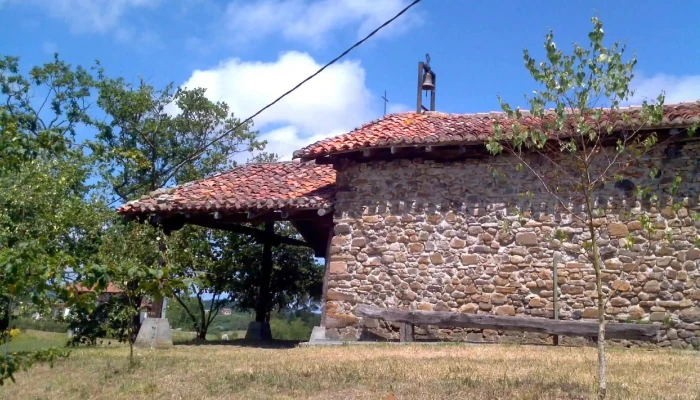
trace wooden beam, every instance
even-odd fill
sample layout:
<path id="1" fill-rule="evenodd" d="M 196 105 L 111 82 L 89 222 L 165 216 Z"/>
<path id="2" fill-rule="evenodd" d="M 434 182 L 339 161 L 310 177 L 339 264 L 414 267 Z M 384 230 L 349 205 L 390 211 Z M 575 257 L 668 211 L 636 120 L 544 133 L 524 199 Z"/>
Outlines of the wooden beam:
<path id="1" fill-rule="evenodd" d="M 259 217 L 272 211 L 273 210 L 267 209 L 258 209 L 256 210 L 251 210 L 247 211 L 247 218 L 250 219 L 254 219 L 259 218 Z"/>
<path id="2" fill-rule="evenodd" d="M 238 225 L 228 225 L 216 228 L 230 232 L 249 235 L 250 236 L 260 243 L 270 243 L 274 246 L 281 244 L 285 244 L 295 246 L 308 247 L 312 247 L 309 243 L 300 240 L 279 235 L 265 231 L 249 227 Z"/>
<path id="3" fill-rule="evenodd" d="M 185 225 L 186 221 L 186 215 L 178 214 L 167 218 L 157 215 L 151 218 L 151 223 L 155 226 L 159 226 L 159 224 L 166 234 L 170 234 L 170 232 L 175 231 L 181 229 Z"/>
<path id="4" fill-rule="evenodd" d="M 359 305 L 356 312 L 357 316 L 368 318 L 381 319 L 391 322 L 398 322 L 416 325 L 429 325 L 444 328 L 451 328 L 456 327 L 478 329 L 509 330 L 524 332 L 532 332 L 545 334 L 590 337 L 598 337 L 598 322 L 552 320 L 544 318 L 530 317 L 514 317 L 491 315 L 479 315 L 448 312 L 388 309 L 365 305 Z M 659 325 L 626 323 L 607 323 L 606 328 L 606 337 L 610 339 L 622 339 L 646 341 L 658 341 L 660 333 Z"/>

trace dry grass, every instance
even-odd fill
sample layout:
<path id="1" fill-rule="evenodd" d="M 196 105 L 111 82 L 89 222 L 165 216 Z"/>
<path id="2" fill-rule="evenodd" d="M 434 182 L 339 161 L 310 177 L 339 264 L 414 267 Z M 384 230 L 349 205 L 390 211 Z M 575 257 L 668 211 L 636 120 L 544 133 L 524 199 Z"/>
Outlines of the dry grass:
<path id="1" fill-rule="evenodd" d="M 588 399 L 595 393 L 595 348 L 583 348 L 491 345 L 475 346 L 396 346 L 388 345 L 269 349 L 228 346 L 182 346 L 171 350 L 138 351 L 138 367 L 127 369 L 125 348 L 76 350 L 68 360 L 59 362 L 52 370 L 44 365 L 18 375 L 18 384 L 0 388 L 0 398 L 17 399 L 298 399 L 385 399 L 391 391 L 400 399 L 434 399 L 457 398 L 482 399 Z M 700 399 L 700 352 L 644 351 L 612 349 L 609 356 L 609 399 Z"/>

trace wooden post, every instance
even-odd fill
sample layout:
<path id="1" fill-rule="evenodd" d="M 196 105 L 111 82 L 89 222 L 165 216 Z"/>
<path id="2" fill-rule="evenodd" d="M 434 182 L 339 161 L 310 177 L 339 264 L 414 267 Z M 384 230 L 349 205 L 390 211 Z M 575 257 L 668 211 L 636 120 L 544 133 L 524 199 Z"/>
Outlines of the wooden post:
<path id="1" fill-rule="evenodd" d="M 158 294 L 153 297 L 153 299 L 151 305 L 150 313 L 150 317 L 155 318 L 161 318 L 163 317 L 163 313 L 164 299 L 162 295 Z"/>
<path id="2" fill-rule="evenodd" d="M 256 322 L 265 323 L 266 322 L 266 315 L 269 303 L 270 291 L 270 284 L 272 269 L 272 247 L 271 238 L 274 233 L 274 222 L 266 222 L 265 227 L 266 239 L 263 246 L 262 268 L 260 276 L 259 289 L 256 310 Z"/>
<path id="3" fill-rule="evenodd" d="M 163 318 L 163 314 L 164 300 L 162 293 L 159 292 L 153 297 L 151 305 L 151 309 L 149 315 L 153 318 Z M 159 248 L 160 258 L 158 264 L 159 264 L 159 268 L 163 269 L 166 265 L 166 258 L 165 253 L 167 252 L 167 248 L 166 244 L 164 240 L 159 240 Z M 164 234 L 169 236 L 169 232 L 163 230 Z M 161 285 L 159 284 L 159 290 Z"/>
<path id="4" fill-rule="evenodd" d="M 414 325 L 410 323 L 402 322 L 400 326 L 400 342 L 414 342 L 415 340 L 415 332 Z"/>
<path id="5" fill-rule="evenodd" d="M 558 275 L 557 271 L 558 267 L 558 259 L 561 257 L 559 252 L 555 252 L 553 258 L 553 292 L 554 314 L 554 320 L 559 320 L 559 312 L 558 289 Z M 558 347 L 559 344 L 559 335 L 554 335 L 553 340 L 553 344 Z"/>

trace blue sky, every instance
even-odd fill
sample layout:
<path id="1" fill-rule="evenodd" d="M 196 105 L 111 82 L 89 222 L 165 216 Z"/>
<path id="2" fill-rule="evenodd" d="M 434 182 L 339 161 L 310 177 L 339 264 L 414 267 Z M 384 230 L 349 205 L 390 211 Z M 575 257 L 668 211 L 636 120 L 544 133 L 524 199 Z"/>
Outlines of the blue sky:
<path id="1" fill-rule="evenodd" d="M 485 2 L 450 0 L 424 0 L 394 24 L 255 121 L 271 150 L 288 157 L 292 151 L 316 140 L 347 131 L 382 115 L 381 95 L 387 90 L 390 112 L 414 109 L 417 62 L 429 51 L 438 78 L 437 110 L 456 113 L 498 111 L 497 94 L 512 102 L 524 104 L 522 96 L 536 88 L 522 64 L 522 49 L 527 48 L 539 57 L 545 34 L 552 28 L 559 47 L 566 49 L 573 40 L 586 44 L 592 15 L 602 18 L 608 38 L 624 41 L 639 60 L 635 85 L 638 89 L 637 101 L 666 90 L 668 102 L 700 99 L 700 3 L 665 1 L 529 1 Z M 207 87 L 210 98 L 227 102 L 242 119 L 282 93 L 407 5 L 409 0 L 0 0 L 0 54 L 20 56 L 25 67 L 49 60 L 54 50 L 70 63 L 88 66 L 98 58 L 110 75 L 135 80 L 139 74 L 157 86 L 172 82 L 179 85 Z"/>

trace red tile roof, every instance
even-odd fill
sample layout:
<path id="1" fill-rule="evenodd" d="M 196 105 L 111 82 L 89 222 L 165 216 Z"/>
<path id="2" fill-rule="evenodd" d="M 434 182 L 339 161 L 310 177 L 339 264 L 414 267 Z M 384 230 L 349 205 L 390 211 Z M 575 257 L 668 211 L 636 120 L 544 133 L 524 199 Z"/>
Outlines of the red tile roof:
<path id="1" fill-rule="evenodd" d="M 382 147 L 419 145 L 470 144 L 479 144 L 485 142 L 493 133 L 494 120 L 502 121 L 504 128 L 509 125 L 509 120 L 504 112 L 472 114 L 449 114 L 437 112 L 428 112 L 421 114 L 411 112 L 389 115 L 364 125 L 348 133 L 317 142 L 295 152 L 293 157 L 305 160 L 315 159 L 332 154 Z M 664 105 L 664 120 L 656 127 L 681 127 L 700 122 L 700 102 Z M 634 126 L 642 107 L 619 108 L 620 112 L 630 116 L 628 124 Z M 541 123 L 537 118 L 531 117 L 526 114 L 519 123 L 526 126 Z M 621 120 L 616 121 L 616 125 L 621 124 Z"/>
<path id="2" fill-rule="evenodd" d="M 204 212 L 208 213 L 217 211 L 242 212 L 254 209 L 273 209 L 326 208 L 330 206 L 335 194 L 335 171 L 331 165 L 317 165 L 313 163 L 287 162 L 250 164 L 200 180 L 188 183 L 178 187 L 156 190 L 138 200 L 129 202 L 116 210 L 121 214 L 145 214 L 159 212 Z"/>
<path id="3" fill-rule="evenodd" d="M 85 293 L 93 293 L 95 292 L 94 288 L 89 288 L 79 283 L 75 283 L 72 287 L 75 291 L 80 294 Z M 124 292 L 117 287 L 110 281 L 105 289 L 104 289 L 103 293 L 108 294 L 120 294 Z"/>

